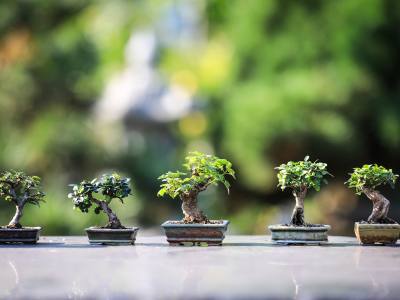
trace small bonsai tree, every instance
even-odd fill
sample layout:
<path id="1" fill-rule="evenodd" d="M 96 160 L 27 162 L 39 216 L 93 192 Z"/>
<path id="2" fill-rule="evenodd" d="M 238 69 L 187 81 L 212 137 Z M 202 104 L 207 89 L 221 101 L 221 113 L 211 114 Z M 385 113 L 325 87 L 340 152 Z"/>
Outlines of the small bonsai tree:
<path id="1" fill-rule="evenodd" d="M 174 172 L 168 172 L 158 178 L 162 181 L 161 188 L 157 195 L 161 197 L 166 194 L 173 198 L 179 197 L 182 202 L 182 209 L 184 216 L 183 223 L 208 223 L 210 222 L 203 212 L 198 208 L 198 197 L 199 193 L 207 189 L 212 184 L 217 185 L 222 182 L 229 194 L 230 183 L 225 179 L 227 175 L 235 177 L 235 173 L 230 162 L 225 159 L 221 159 L 215 156 L 205 154 L 198 152 L 192 152 L 185 158 L 186 162 L 183 166 L 189 172 L 185 173 L 180 171 Z"/>
<path id="2" fill-rule="evenodd" d="M 41 181 L 40 177 L 36 176 L 29 176 L 22 172 L 12 171 L 6 171 L 0 174 L 0 198 L 13 203 L 16 207 L 16 212 L 14 216 L 7 226 L 7 228 L 22 228 L 20 221 L 23 215 L 23 210 L 26 204 L 28 203 L 40 206 L 40 202 L 44 202 L 44 198 L 45 194 L 41 190 Z"/>
<path id="3" fill-rule="evenodd" d="M 374 223 L 393 224 L 398 223 L 387 216 L 389 209 L 390 203 L 376 188 L 382 185 L 389 184 L 393 189 L 398 177 L 391 169 L 387 169 L 381 166 L 375 165 L 365 165 L 360 168 L 354 168 L 353 172 L 349 174 L 350 178 L 345 183 L 351 188 L 355 188 L 356 194 L 360 195 L 363 193 L 373 202 L 373 208 L 372 212 L 368 218 L 368 223 Z"/>
<path id="4" fill-rule="evenodd" d="M 291 188 L 296 201 L 291 218 L 290 225 L 299 226 L 305 226 L 307 225 L 304 220 L 304 200 L 309 189 L 314 189 L 319 192 L 322 183 L 327 183 L 326 176 L 327 175 L 333 176 L 327 171 L 327 164 L 320 162 L 312 162 L 309 160 L 309 156 L 306 156 L 303 161 L 294 162 L 290 161 L 286 164 L 281 165 L 275 169 L 279 171 L 277 175 L 279 181 L 278 185 L 283 191 L 287 188 Z"/>
<path id="5" fill-rule="evenodd" d="M 74 191 L 67 196 L 72 199 L 75 208 L 80 209 L 83 213 L 88 213 L 90 206 L 95 205 L 94 213 L 99 214 L 102 210 L 108 217 L 108 224 L 102 228 L 117 229 L 121 229 L 125 228 L 121 223 L 116 214 L 111 209 L 109 205 L 113 199 L 119 199 L 123 204 L 123 199 L 132 193 L 129 184 L 130 178 L 123 178 L 114 172 L 113 174 L 106 174 L 102 176 L 100 180 L 94 179 L 90 182 L 85 180 L 78 184 L 71 185 Z"/>

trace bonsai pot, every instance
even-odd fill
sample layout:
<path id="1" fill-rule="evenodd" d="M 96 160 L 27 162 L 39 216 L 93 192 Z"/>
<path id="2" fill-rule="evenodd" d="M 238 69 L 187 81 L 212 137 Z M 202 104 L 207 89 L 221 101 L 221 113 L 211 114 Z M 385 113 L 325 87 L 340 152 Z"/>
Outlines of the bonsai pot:
<path id="1" fill-rule="evenodd" d="M 284 244 L 320 244 L 327 243 L 328 239 L 328 231 L 331 227 L 328 225 L 295 226 L 281 225 L 272 225 L 268 227 L 271 233 L 271 238 L 273 242 Z"/>
<path id="2" fill-rule="evenodd" d="M 41 227 L 25 227 L 16 229 L 12 228 L 0 227 L 0 243 L 16 243 L 35 244 L 39 240 Z"/>
<path id="3" fill-rule="evenodd" d="M 392 244 L 392 245 L 396 243 L 399 237 L 400 231 L 400 224 L 376 224 L 362 223 L 356 222 L 354 228 L 356 237 L 361 244 L 369 245 L 376 244 L 381 244 L 388 245 Z"/>
<path id="4" fill-rule="evenodd" d="M 87 233 L 90 244 L 105 244 L 109 245 L 124 244 L 128 244 L 132 245 L 135 243 L 137 231 L 140 229 L 138 227 L 134 227 L 121 229 L 111 229 L 94 227 L 86 228 L 86 233 Z"/>
<path id="5" fill-rule="evenodd" d="M 179 221 L 166 221 L 161 225 L 165 231 L 166 236 L 168 242 L 172 245 L 221 245 L 225 235 L 229 222 L 230 221 L 225 220 L 221 220 L 223 221 L 207 224 L 186 224 Z"/>

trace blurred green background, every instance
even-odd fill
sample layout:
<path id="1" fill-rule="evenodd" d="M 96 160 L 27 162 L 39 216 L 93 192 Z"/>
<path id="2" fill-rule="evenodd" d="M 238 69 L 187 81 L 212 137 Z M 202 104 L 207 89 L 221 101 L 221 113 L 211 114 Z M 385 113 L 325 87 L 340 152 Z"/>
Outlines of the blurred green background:
<path id="1" fill-rule="evenodd" d="M 211 188 L 201 196 L 200 206 L 212 218 L 231 219 L 231 233 L 265 234 L 267 224 L 288 221 L 293 203 L 290 192 L 279 192 L 273 167 L 289 160 L 298 160 L 307 155 L 328 163 L 330 172 L 336 176 L 318 193 L 309 193 L 306 203 L 307 221 L 332 224 L 334 234 L 352 234 L 353 221 L 368 217 L 372 204 L 364 197 L 358 198 L 342 184 L 353 167 L 375 162 L 400 172 L 400 0 L 301 0 L 124 1 L 37 1 L 1 1 L 0 6 L 0 168 L 22 170 L 42 177 L 47 202 L 40 207 L 26 207 L 23 224 L 44 226 L 44 234 L 81 234 L 86 226 L 104 224 L 107 218 L 72 210 L 68 184 L 95 177 L 114 169 L 132 178 L 134 194 L 123 206 L 117 201 L 112 205 L 125 224 L 154 228 L 167 219 L 181 218 L 179 200 L 155 198 L 159 184 L 157 177 L 168 170 L 178 169 L 188 150 L 199 150 L 232 160 L 238 175 L 229 196 L 220 188 Z M 384 187 L 383 192 L 392 202 L 390 216 L 400 219 L 399 187 L 394 191 Z M 0 224 L 7 224 L 15 209 L 5 202 L 0 204 Z"/>

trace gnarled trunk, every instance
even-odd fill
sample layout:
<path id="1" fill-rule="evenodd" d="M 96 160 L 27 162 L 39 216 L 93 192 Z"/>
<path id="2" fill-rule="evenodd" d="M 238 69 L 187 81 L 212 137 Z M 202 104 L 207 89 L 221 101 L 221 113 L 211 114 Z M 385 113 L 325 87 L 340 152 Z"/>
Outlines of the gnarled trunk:
<path id="1" fill-rule="evenodd" d="M 109 221 L 105 228 L 114 229 L 123 229 L 126 227 L 122 226 L 122 225 L 120 221 L 116 215 L 111 209 L 106 202 L 98 200 L 94 200 L 95 203 L 107 214 Z"/>
<path id="2" fill-rule="evenodd" d="M 16 207 L 16 211 L 14 216 L 7 226 L 7 228 L 22 228 L 22 225 L 20 224 L 20 220 L 22 217 L 23 213 L 23 209 L 24 205 L 22 204 L 17 204 Z"/>
<path id="3" fill-rule="evenodd" d="M 184 217 L 183 222 L 186 223 L 208 223 L 209 221 L 202 211 L 198 208 L 197 199 L 198 192 L 194 191 L 193 191 L 188 194 L 185 194 L 181 196 L 182 204 L 182 210 L 184 214 Z"/>
<path id="4" fill-rule="evenodd" d="M 293 196 L 295 197 L 296 203 L 292 213 L 290 225 L 301 226 L 305 226 L 306 224 L 304 220 L 304 200 L 307 192 L 307 188 L 304 188 L 300 190 L 293 190 Z"/>
<path id="5" fill-rule="evenodd" d="M 372 201 L 373 205 L 373 209 L 371 214 L 368 218 L 368 223 L 372 223 L 391 224 L 398 223 L 392 219 L 387 217 L 390 205 L 390 201 L 383 196 L 379 191 L 371 189 L 365 188 L 364 187 L 363 191 L 366 196 Z"/>

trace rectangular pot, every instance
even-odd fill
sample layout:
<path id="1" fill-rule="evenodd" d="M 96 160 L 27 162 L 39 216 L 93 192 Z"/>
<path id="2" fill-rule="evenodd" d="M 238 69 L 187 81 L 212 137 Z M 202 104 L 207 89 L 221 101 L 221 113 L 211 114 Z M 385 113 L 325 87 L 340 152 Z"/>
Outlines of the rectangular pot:
<path id="1" fill-rule="evenodd" d="M 392 245 L 396 243 L 399 237 L 400 231 L 400 224 L 374 224 L 362 223 L 356 222 L 354 228 L 356 237 L 361 244 L 369 245 L 376 244 Z"/>
<path id="2" fill-rule="evenodd" d="M 0 243 L 15 243 L 36 244 L 39 239 L 40 235 L 41 227 L 26 227 L 18 229 L 4 228 L 0 228 Z"/>
<path id="3" fill-rule="evenodd" d="M 328 236 L 327 231 L 331 228 L 329 225 L 311 226 L 298 226 L 276 225 L 271 225 L 267 228 L 271 231 L 271 240 L 277 243 L 288 244 L 322 244 L 328 242 Z"/>
<path id="4" fill-rule="evenodd" d="M 168 221 L 164 222 L 161 226 L 165 231 L 166 236 L 168 242 L 172 245 L 221 245 L 225 235 L 229 223 L 230 222 L 226 220 L 222 220 L 222 223 L 216 224 L 181 224 L 174 221 Z"/>
<path id="5" fill-rule="evenodd" d="M 121 229 L 110 229 L 94 227 L 92 227 L 85 229 L 90 243 L 91 244 L 104 244 L 111 245 L 124 244 L 128 244 L 132 245 L 135 243 L 137 232 L 140 228 L 136 227 Z"/>

